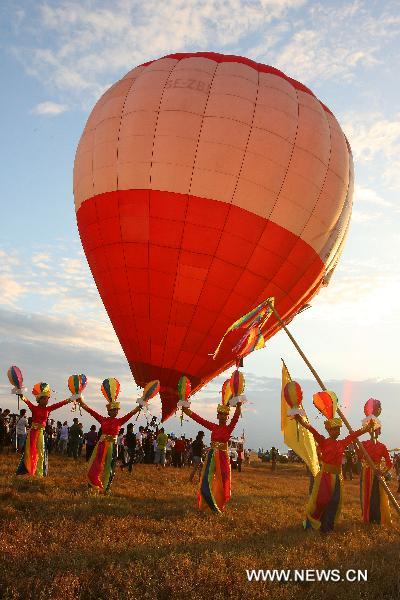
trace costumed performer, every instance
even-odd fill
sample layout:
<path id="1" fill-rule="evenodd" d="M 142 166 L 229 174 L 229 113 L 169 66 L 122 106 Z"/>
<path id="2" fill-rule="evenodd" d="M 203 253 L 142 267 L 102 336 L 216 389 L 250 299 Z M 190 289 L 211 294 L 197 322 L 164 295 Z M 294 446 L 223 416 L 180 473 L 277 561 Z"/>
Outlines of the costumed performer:
<path id="1" fill-rule="evenodd" d="M 220 514 L 231 497 L 231 469 L 228 451 L 228 442 L 236 425 L 241 413 L 241 396 L 234 397 L 224 394 L 224 387 L 222 404 L 218 404 L 217 411 L 218 424 L 208 421 L 191 410 L 189 402 L 184 403 L 182 407 L 183 412 L 202 426 L 211 431 L 211 446 L 204 463 L 201 476 L 198 494 L 198 508 L 203 509 L 207 507 L 216 513 Z M 236 406 L 234 414 L 229 424 L 227 424 L 230 408 L 229 403 Z M 228 379 L 224 386 L 230 381 Z"/>
<path id="2" fill-rule="evenodd" d="M 304 529 L 314 528 L 326 533 L 333 530 L 341 512 L 343 492 L 342 459 L 345 449 L 352 441 L 368 431 L 370 427 L 367 425 L 339 440 L 340 430 L 343 424 L 341 419 L 337 417 L 328 418 L 324 423 L 328 434 L 328 438 L 322 435 L 300 415 L 295 415 L 294 418 L 313 435 L 315 440 L 319 447 L 321 462 L 321 468 L 315 478 L 311 494 L 306 507 L 306 517 L 302 524 Z"/>
<path id="3" fill-rule="evenodd" d="M 65 400 L 53 404 L 49 406 L 48 404 L 51 393 L 50 386 L 44 382 L 39 382 L 33 386 L 32 393 L 36 399 L 37 405 L 35 405 L 23 395 L 22 390 L 13 390 L 27 405 L 32 413 L 32 424 L 27 435 L 24 449 L 16 473 L 18 475 L 27 475 L 39 477 L 47 476 L 48 472 L 48 445 L 46 429 L 47 420 L 51 412 L 77 399 L 75 395 Z"/>
<path id="4" fill-rule="evenodd" d="M 122 425 L 131 419 L 131 417 L 138 413 L 145 404 L 142 399 L 137 400 L 138 406 L 123 417 L 117 418 L 118 413 L 120 409 L 120 404 L 117 400 L 120 389 L 120 385 L 117 379 L 113 378 L 108 378 L 103 381 L 101 388 L 103 394 L 108 401 L 106 405 L 108 416 L 104 417 L 92 409 L 81 399 L 79 402 L 83 409 L 91 415 L 100 423 L 102 434 L 94 449 L 89 462 L 88 474 L 89 486 L 97 489 L 105 493 L 109 492 L 115 473 L 117 454 L 117 438 Z"/>
<path id="5" fill-rule="evenodd" d="M 391 517 L 388 497 L 379 481 L 376 471 L 366 461 L 362 453 L 358 452 L 362 463 L 362 469 L 360 481 L 360 495 L 361 509 L 364 523 L 385 524 L 391 524 Z M 378 441 L 378 438 L 381 433 L 381 425 L 379 419 L 375 418 L 381 413 L 381 406 L 379 400 L 369 399 L 365 405 L 364 411 L 367 416 L 363 423 L 370 421 L 373 425 L 374 429 L 370 431 L 370 439 L 362 442 L 364 448 L 371 458 L 381 476 L 385 476 L 393 465 L 392 461 L 387 448 L 384 444 Z"/>

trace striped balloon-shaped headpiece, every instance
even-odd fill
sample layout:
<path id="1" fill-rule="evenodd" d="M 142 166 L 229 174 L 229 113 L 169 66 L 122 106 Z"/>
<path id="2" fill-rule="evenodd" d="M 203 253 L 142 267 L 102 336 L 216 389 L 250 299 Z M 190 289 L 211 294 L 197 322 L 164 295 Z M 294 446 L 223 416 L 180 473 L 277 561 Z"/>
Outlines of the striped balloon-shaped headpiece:
<path id="1" fill-rule="evenodd" d="M 103 381 L 101 388 L 102 393 L 108 402 L 106 406 L 108 410 L 116 408 L 119 409 L 120 407 L 120 403 L 116 401 L 120 391 L 120 384 L 118 380 L 114 378 L 108 378 Z"/>

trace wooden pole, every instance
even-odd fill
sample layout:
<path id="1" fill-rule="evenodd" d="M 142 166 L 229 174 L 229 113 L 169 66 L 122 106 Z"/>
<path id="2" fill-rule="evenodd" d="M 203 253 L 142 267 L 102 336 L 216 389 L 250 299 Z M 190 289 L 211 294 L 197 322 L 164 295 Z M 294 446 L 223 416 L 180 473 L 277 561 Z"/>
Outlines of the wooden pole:
<path id="1" fill-rule="evenodd" d="M 268 304 L 273 313 L 306 364 L 314 376 L 319 385 L 323 391 L 326 391 L 327 389 L 323 382 L 292 335 L 287 328 L 273 304 L 269 301 Z M 357 437 L 354 441 L 358 448 L 362 453 L 369 466 L 373 469 L 388 497 L 392 505 L 398 514 L 400 515 L 400 507 L 396 499 L 384 479 L 383 480 L 370 456 L 358 439 Z M 343 413 L 338 406 L 337 412 L 350 433 L 353 433 L 353 429 Z"/>

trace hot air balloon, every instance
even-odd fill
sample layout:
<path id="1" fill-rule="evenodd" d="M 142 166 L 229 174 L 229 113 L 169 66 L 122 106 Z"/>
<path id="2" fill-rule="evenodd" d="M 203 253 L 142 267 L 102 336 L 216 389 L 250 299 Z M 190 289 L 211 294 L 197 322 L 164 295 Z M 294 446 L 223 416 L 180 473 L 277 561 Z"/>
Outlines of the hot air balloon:
<path id="1" fill-rule="evenodd" d="M 91 112 L 77 149 L 74 171 L 74 191 L 77 221 L 84 250 L 100 294 L 138 385 L 143 387 L 149 380 L 160 379 L 163 420 L 174 412 L 178 398 L 176 385 L 182 373 L 186 373 L 192 384 L 192 394 L 236 361 L 231 347 L 222 348 L 214 361 L 211 356 L 230 324 L 271 296 L 285 322 L 298 313 L 330 278 L 342 250 L 350 221 L 353 181 L 351 149 L 333 114 L 309 89 L 275 68 L 240 57 L 205 52 L 169 55 L 134 68 L 104 93 Z M 276 334 L 280 327 L 272 315 L 263 333 L 265 340 Z"/>

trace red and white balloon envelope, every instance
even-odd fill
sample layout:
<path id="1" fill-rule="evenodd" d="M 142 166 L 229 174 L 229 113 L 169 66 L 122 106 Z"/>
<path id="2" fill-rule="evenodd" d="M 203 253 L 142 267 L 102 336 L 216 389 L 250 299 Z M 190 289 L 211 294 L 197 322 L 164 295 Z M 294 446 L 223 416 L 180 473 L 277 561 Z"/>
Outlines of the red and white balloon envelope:
<path id="1" fill-rule="evenodd" d="M 352 210 L 353 164 L 350 146 L 332 112 L 308 88 L 276 68 L 241 57 L 208 52 L 172 54 L 134 67 L 104 93 L 91 112 L 77 148 L 74 170 L 74 192 L 77 222 L 83 247 L 101 297 L 137 384 L 144 387 L 148 381 L 159 379 L 163 421 L 174 413 L 179 398 L 177 384 L 183 372 L 190 378 L 193 393 L 237 362 L 232 349 L 243 337 L 243 329 L 233 330 L 213 361 L 212 355 L 228 326 L 272 296 L 284 322 L 292 318 L 328 283 L 343 249 Z M 282 327 L 272 314 L 267 329 L 255 329 L 238 344 L 240 356 L 261 346 Z"/>

